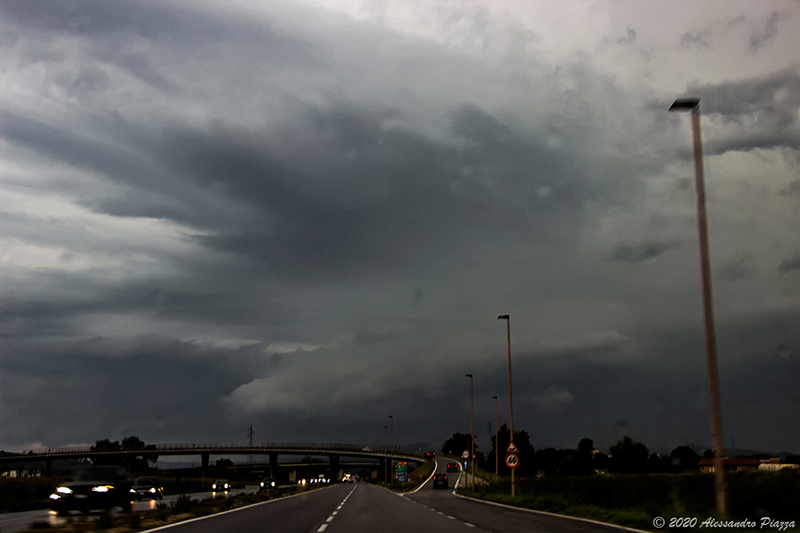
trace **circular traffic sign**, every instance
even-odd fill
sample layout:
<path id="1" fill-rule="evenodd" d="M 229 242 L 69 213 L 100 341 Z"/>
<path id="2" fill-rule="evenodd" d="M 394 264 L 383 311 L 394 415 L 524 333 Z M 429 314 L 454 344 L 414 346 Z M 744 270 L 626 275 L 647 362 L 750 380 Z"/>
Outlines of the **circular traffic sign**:
<path id="1" fill-rule="evenodd" d="M 516 468 L 519 464 L 519 459 L 518 455 L 511 453 L 506 456 L 505 461 L 506 466 L 510 468 Z"/>
<path id="2" fill-rule="evenodd" d="M 465 450 L 461 455 L 462 459 L 466 459 L 465 460 L 469 458 L 469 451 Z"/>

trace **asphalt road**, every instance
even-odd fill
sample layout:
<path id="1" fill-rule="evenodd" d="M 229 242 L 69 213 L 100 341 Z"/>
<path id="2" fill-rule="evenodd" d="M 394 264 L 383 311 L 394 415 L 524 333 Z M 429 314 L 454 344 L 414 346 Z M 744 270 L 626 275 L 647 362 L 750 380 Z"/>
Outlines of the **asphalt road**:
<path id="1" fill-rule="evenodd" d="M 547 532 L 620 532 L 620 528 L 584 521 L 497 506 L 459 497 L 453 493 L 453 482 L 464 474 L 450 473 L 450 488 L 433 490 L 431 479 L 417 492 L 401 496 L 379 487 L 365 483 L 336 485 L 295 496 L 270 501 L 212 516 L 151 530 L 173 533 L 344 533 L 378 533 L 439 532 L 444 533 L 513 532 L 518 533 Z M 444 472 L 448 459 L 438 462 L 437 472 Z"/>

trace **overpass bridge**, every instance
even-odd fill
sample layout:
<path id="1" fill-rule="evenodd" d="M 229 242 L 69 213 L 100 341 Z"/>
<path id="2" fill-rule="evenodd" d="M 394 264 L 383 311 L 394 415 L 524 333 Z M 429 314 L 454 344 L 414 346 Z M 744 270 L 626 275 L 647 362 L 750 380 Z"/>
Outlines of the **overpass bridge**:
<path id="1" fill-rule="evenodd" d="M 386 470 L 387 462 L 393 463 L 396 459 L 421 463 L 425 461 L 425 453 L 400 450 L 385 450 L 350 444 L 310 443 L 271 443 L 267 444 L 241 446 L 200 444 L 171 444 L 147 445 L 143 449 L 129 450 L 97 451 L 93 446 L 39 449 L 11 455 L 0 456 L 0 464 L 40 461 L 45 461 L 45 475 L 51 475 L 53 460 L 74 459 L 125 458 L 144 458 L 160 456 L 200 456 L 203 477 L 205 477 L 211 455 L 269 455 L 270 476 L 277 477 L 278 455 L 294 455 L 327 456 L 331 471 L 335 473 L 339 470 L 341 457 L 347 457 L 378 460 L 381 470 Z"/>

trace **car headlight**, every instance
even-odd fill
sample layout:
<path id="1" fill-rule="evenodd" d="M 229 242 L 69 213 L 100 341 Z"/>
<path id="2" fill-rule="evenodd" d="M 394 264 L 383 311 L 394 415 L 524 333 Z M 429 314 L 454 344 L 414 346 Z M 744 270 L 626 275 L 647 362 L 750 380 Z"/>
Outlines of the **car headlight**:
<path id="1" fill-rule="evenodd" d="M 104 493 L 109 491 L 109 490 L 114 488 L 113 486 L 107 485 L 103 485 L 101 486 L 97 486 L 92 488 L 91 490 L 95 492 L 99 492 Z"/>
<path id="2" fill-rule="evenodd" d="M 136 489 L 135 491 L 132 487 L 129 492 L 132 493 L 136 494 Z"/>
<path id="3" fill-rule="evenodd" d="M 276 482 L 274 481 L 272 481 L 271 484 L 272 487 L 275 487 L 276 486 Z"/>
<path id="4" fill-rule="evenodd" d="M 50 495 L 49 498 L 53 500 L 57 500 L 61 498 L 58 494 L 54 493 Z"/>
<path id="5" fill-rule="evenodd" d="M 260 483 L 261 488 L 262 487 L 266 486 L 265 485 L 263 481 Z"/>
<path id="6" fill-rule="evenodd" d="M 154 488 L 150 488 L 149 491 L 151 493 L 156 493 L 156 489 Z"/>
<path id="7" fill-rule="evenodd" d="M 216 490 L 216 484 L 213 484 L 212 487 L 213 490 Z"/>
<path id="8" fill-rule="evenodd" d="M 58 487 L 56 490 L 57 493 L 64 494 L 70 494 L 74 492 L 70 489 L 71 488 L 66 487 Z"/>

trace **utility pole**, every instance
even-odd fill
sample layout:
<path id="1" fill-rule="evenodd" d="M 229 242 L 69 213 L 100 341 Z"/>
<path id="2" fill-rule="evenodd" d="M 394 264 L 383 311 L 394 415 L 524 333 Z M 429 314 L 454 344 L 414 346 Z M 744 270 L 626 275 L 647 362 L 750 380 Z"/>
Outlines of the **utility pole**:
<path id="1" fill-rule="evenodd" d="M 253 428 L 251 423 L 248 429 L 249 445 L 249 446 L 252 450 L 253 447 L 253 439 L 254 433 Z M 249 453 L 248 460 L 249 464 L 253 464 L 254 462 L 253 455 Z"/>

